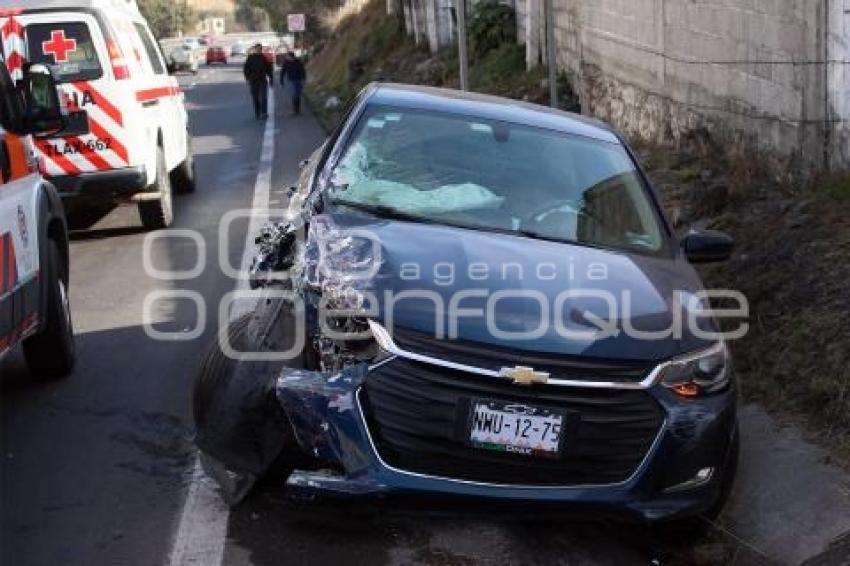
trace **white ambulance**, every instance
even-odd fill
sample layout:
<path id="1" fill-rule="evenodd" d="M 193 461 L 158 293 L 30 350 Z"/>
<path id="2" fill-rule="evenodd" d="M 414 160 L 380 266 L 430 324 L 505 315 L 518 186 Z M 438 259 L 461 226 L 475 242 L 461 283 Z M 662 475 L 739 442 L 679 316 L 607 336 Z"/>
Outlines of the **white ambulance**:
<path id="1" fill-rule="evenodd" d="M 76 358 L 68 295 L 69 265 L 67 229 L 63 205 L 55 189 L 41 174 L 32 135 L 55 135 L 64 130 L 68 121 L 63 117 L 60 96 L 49 70 L 44 65 L 32 65 L 19 82 L 13 82 L 5 64 L 0 57 L 0 359 L 20 342 L 32 375 L 37 378 L 56 378 L 69 374 Z M 86 117 L 79 111 L 76 118 Z"/>
<path id="2" fill-rule="evenodd" d="M 194 170 L 188 121 L 183 95 L 175 77 L 171 76 L 159 46 L 133 0 L 0 0 L 0 35 L 2 50 L 13 77 L 17 79 L 27 64 L 44 64 L 52 70 L 69 107 L 85 110 L 88 115 L 88 135 L 74 135 L 74 127 L 63 136 L 38 140 L 37 147 L 47 175 L 59 191 L 70 214 L 82 207 L 107 203 L 137 203 L 143 226 L 152 229 L 170 226 L 173 216 L 172 191 L 194 191 Z"/>

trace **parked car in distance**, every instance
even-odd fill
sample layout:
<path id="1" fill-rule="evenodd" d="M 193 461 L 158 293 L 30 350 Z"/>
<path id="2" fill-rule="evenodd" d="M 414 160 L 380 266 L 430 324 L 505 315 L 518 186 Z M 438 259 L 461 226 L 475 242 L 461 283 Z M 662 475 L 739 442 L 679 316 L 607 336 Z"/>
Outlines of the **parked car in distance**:
<path id="1" fill-rule="evenodd" d="M 214 63 L 218 63 L 227 64 L 227 55 L 223 47 L 219 46 L 212 46 L 207 49 L 206 56 L 206 64 L 211 65 Z"/>
<path id="2" fill-rule="evenodd" d="M 183 44 L 189 47 L 194 50 L 199 50 L 202 46 L 198 38 L 191 37 L 183 38 Z"/>
<path id="3" fill-rule="evenodd" d="M 238 41 L 232 45 L 230 52 L 231 56 L 243 56 L 247 55 L 247 46 L 244 42 Z"/>
<path id="4" fill-rule="evenodd" d="M 176 72 L 189 72 L 193 74 L 197 74 L 199 69 L 199 61 L 195 50 L 188 45 L 182 44 L 172 50 L 169 54 L 169 59 L 172 65 L 172 70 Z"/>

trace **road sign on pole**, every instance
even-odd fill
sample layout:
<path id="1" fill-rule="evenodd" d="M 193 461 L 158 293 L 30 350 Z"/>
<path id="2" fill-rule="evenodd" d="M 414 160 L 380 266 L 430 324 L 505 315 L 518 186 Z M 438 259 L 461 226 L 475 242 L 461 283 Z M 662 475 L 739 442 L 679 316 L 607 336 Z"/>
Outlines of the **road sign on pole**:
<path id="1" fill-rule="evenodd" d="M 287 17 L 288 31 L 291 33 L 306 32 L 306 19 L 305 14 L 289 14 Z"/>

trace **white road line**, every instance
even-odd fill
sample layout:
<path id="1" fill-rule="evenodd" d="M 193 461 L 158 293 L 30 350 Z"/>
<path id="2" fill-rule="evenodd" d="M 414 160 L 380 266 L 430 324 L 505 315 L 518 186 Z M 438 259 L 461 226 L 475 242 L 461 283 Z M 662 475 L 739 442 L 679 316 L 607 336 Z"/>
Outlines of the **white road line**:
<path id="1" fill-rule="evenodd" d="M 274 99 L 274 88 L 269 90 L 268 110 L 269 118 L 266 123 L 262 144 L 259 169 L 255 185 L 252 206 L 252 213 L 246 237 L 240 272 L 245 275 L 249 273 L 252 261 L 255 254 L 255 239 L 263 225 L 267 222 L 270 200 L 274 151 L 274 118 L 275 114 Z M 251 311 L 256 301 L 251 299 L 237 299 L 231 308 L 230 319 L 233 320 Z M 246 275 L 237 282 L 236 291 L 247 291 L 250 287 L 250 283 Z"/>
<path id="2" fill-rule="evenodd" d="M 200 461 L 196 458 L 189 487 L 167 562 L 168 566 L 187 566 L 191 565 L 206 566 L 220 566 L 222 562 L 229 516 L 229 510 L 226 503 L 216 492 L 212 481 L 206 477 L 200 465 Z"/>
<path id="3" fill-rule="evenodd" d="M 205 476 L 199 461 L 196 457 L 193 468 L 191 480 L 166 564 L 170 566 L 221 566 L 224 553 L 230 510 L 215 490 L 214 482 Z M 254 239 L 266 218 L 265 214 L 269 207 L 269 200 L 274 152 L 274 90 L 269 89 L 269 118 L 265 125 L 258 173 L 254 189 L 251 220 L 246 237 L 241 267 L 244 273 L 249 268 L 254 252 Z M 236 302 L 231 313 L 232 320 L 252 307 L 253 303 L 249 301 Z M 240 279 L 236 286 L 237 290 L 248 289 L 248 279 Z"/>

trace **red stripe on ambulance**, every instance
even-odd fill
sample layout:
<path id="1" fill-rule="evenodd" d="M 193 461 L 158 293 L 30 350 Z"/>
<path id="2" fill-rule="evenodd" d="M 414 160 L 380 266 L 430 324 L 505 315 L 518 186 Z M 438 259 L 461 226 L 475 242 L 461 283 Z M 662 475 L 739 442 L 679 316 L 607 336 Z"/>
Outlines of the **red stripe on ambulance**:
<path id="1" fill-rule="evenodd" d="M 129 163 L 129 153 L 125 146 L 115 137 L 110 135 L 108 131 L 89 115 L 89 124 L 91 133 L 101 140 L 110 140 L 110 149 L 115 152 L 116 155 L 126 163 Z"/>
<path id="2" fill-rule="evenodd" d="M 44 159 L 58 166 L 65 174 L 72 175 L 77 175 L 81 173 L 81 170 L 72 162 L 61 154 L 57 153 L 54 147 L 44 140 L 37 140 L 36 143 Z"/>
<path id="3" fill-rule="evenodd" d="M 160 87 L 141 91 L 137 91 L 136 96 L 137 101 L 142 103 L 156 100 L 162 98 L 179 94 L 181 91 L 179 87 Z"/>
<path id="4" fill-rule="evenodd" d="M 6 54 L 6 62 L 10 75 L 13 80 L 17 80 L 23 78 L 23 68 L 25 61 L 24 55 L 25 49 L 24 41 L 25 27 L 14 17 L 18 13 L 11 11 L 2 11 L 0 14 L 4 19 L 0 19 L 0 38 L 2 38 L 3 50 Z"/>
<path id="5" fill-rule="evenodd" d="M 25 62 L 24 58 L 16 51 L 12 51 L 9 55 L 6 62 L 10 75 L 22 70 Z"/>
<path id="6" fill-rule="evenodd" d="M 77 82 L 72 85 L 83 95 L 87 90 L 91 95 L 94 101 L 106 115 L 110 117 L 114 122 L 120 126 L 123 126 L 123 116 L 119 110 L 89 82 Z"/>
<path id="7" fill-rule="evenodd" d="M 66 138 L 66 143 L 71 143 L 75 147 L 79 148 L 79 154 L 81 155 L 98 170 L 107 170 L 112 169 L 111 164 L 106 161 L 102 156 L 98 155 L 97 151 L 88 146 L 87 142 L 78 137 Z"/>
<path id="8" fill-rule="evenodd" d="M 4 295 L 12 291 L 17 284 L 18 280 L 17 262 L 14 243 L 11 233 L 8 232 L 0 236 L 0 296 Z"/>
<path id="9" fill-rule="evenodd" d="M 10 16 L 0 29 L 4 37 L 8 37 L 16 35 L 20 38 L 23 38 L 24 29 L 23 25 L 19 22 L 12 16 Z"/>

